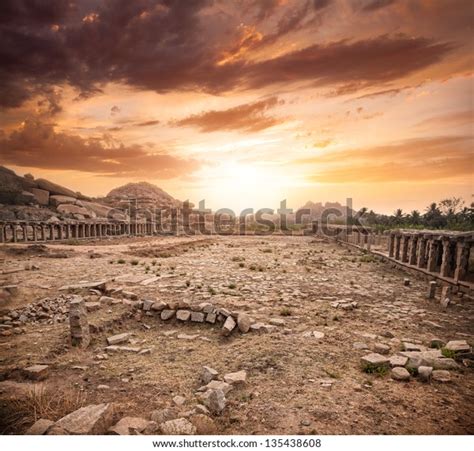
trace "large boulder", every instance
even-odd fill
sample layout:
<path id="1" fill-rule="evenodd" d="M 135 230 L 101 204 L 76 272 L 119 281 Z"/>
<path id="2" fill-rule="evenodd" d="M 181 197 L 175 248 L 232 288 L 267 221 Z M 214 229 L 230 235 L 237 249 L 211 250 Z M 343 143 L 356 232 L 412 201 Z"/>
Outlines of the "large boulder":
<path id="1" fill-rule="evenodd" d="M 73 191 L 69 189 L 55 183 L 49 181 L 45 179 L 37 179 L 36 182 L 37 186 L 41 189 L 49 191 L 52 195 L 61 195 L 68 196 L 73 198 L 77 198 L 77 194 Z"/>
<path id="2" fill-rule="evenodd" d="M 37 188 L 33 188 L 32 187 L 31 192 L 34 196 L 37 203 L 40 205 L 46 206 L 49 205 L 50 194 L 49 191 L 44 190 Z"/>
<path id="3" fill-rule="evenodd" d="M 79 205 L 94 213 L 97 217 L 106 218 L 114 220 L 125 220 L 127 215 L 123 212 L 114 208 L 100 204 L 92 202 L 82 200 L 77 202 L 77 205 Z"/>
<path id="4" fill-rule="evenodd" d="M 31 199 L 25 192 L 37 187 L 36 183 L 33 181 L 16 175 L 15 172 L 0 165 L 0 203 L 11 204 L 20 204 L 31 203 Z"/>
<path id="5" fill-rule="evenodd" d="M 57 207 L 57 211 L 62 214 L 65 215 L 81 215 L 86 218 L 92 218 L 96 217 L 95 213 L 84 208 L 76 205 L 68 204 L 62 204 Z"/>
<path id="6" fill-rule="evenodd" d="M 54 425 L 70 434 L 75 435 L 98 435 L 105 434 L 114 422 L 114 406 L 111 402 L 106 404 L 88 405 L 70 413 L 56 422 Z"/>
<path id="7" fill-rule="evenodd" d="M 76 203 L 76 199 L 72 197 L 68 196 L 60 195 L 51 195 L 49 199 L 49 202 L 51 206 L 57 207 L 62 204 L 71 204 L 75 205 Z"/>

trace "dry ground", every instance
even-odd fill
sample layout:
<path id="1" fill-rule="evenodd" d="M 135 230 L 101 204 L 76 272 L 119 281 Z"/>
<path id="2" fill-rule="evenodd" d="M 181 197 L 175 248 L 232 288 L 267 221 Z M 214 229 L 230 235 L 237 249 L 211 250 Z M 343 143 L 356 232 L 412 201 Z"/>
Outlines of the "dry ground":
<path id="1" fill-rule="evenodd" d="M 78 400 L 52 406 L 44 415 L 55 418 L 74 408 L 73 404 L 115 401 L 125 415 L 148 416 L 152 410 L 170 405 L 175 395 L 187 397 L 183 411 L 193 408 L 201 366 L 210 365 L 222 373 L 246 369 L 248 374 L 246 387 L 230 392 L 225 412 L 215 419 L 220 434 L 464 434 L 474 432 L 473 397 L 474 371 L 467 368 L 452 373 L 452 382 L 424 384 L 414 378 L 408 383 L 393 381 L 390 377 L 364 374 L 358 360 L 367 352 L 352 348 L 355 342 L 365 342 L 371 349 L 376 342 L 391 343 L 393 355 L 401 348 L 386 336 L 425 342 L 436 336 L 444 340 L 465 339 L 474 344 L 473 303 L 464 298 L 444 312 L 436 302 L 426 300 L 427 280 L 395 269 L 355 250 L 307 237 L 273 237 L 155 238 L 107 241 L 77 245 L 49 245 L 54 255 L 68 258 L 48 258 L 40 254 L 3 248 L 0 263 L 4 270 L 34 264 L 40 269 L 2 275 L 2 284 L 19 284 L 19 292 L 7 307 L 12 310 L 45 297 L 56 297 L 60 286 L 83 281 L 109 280 L 112 287 L 123 287 L 143 299 L 205 301 L 234 310 L 246 311 L 256 320 L 267 323 L 273 318 L 283 319 L 286 323 L 269 334 L 251 333 L 222 338 L 218 327 L 204 324 L 178 324 L 144 316 L 140 319 L 127 317 L 129 308 L 122 305 L 105 307 L 89 315 L 92 323 L 105 325 L 105 330 L 93 334 L 93 340 L 88 350 L 69 349 L 68 324 L 26 324 L 26 334 L 0 337 L 0 373 L 7 382 L 0 382 L 0 433 L 23 432 L 34 419 L 33 404 L 6 399 L 24 396 L 25 383 L 19 370 L 31 364 L 48 363 L 52 371 L 43 385 L 56 393 L 78 396 Z M 108 334 L 134 332 L 134 341 L 152 350 L 150 355 L 114 354 L 102 362 L 95 357 L 103 352 Z M 356 301 L 359 307 L 350 311 L 335 309 L 329 303 L 342 299 Z M 326 336 L 319 340 L 304 336 L 304 331 L 322 331 Z M 138 280 L 155 275 L 160 277 L 145 287 Z M 192 340 L 177 339 L 178 333 L 200 334 Z M 411 280 L 410 286 L 403 286 L 405 276 Z M 128 280 L 112 280 L 129 274 Z"/>

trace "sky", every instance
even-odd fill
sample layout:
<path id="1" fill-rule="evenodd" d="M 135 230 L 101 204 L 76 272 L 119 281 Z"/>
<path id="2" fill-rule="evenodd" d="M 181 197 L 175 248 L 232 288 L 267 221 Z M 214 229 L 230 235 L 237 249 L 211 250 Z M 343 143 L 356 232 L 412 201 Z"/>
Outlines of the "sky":
<path id="1" fill-rule="evenodd" d="M 277 208 L 283 198 L 294 210 L 308 201 L 344 202 L 351 197 L 355 208 L 365 207 L 380 212 L 423 210 L 431 202 L 454 196 L 473 202 L 473 107 L 474 3 L 470 0 L 309 0 L 1 0 L 0 5 L 0 163 L 22 174 L 28 173 L 55 181 L 90 196 L 104 196 L 113 188 L 129 182 L 146 181 L 156 184 L 178 199 L 195 202 L 205 199 L 207 208 Z"/>

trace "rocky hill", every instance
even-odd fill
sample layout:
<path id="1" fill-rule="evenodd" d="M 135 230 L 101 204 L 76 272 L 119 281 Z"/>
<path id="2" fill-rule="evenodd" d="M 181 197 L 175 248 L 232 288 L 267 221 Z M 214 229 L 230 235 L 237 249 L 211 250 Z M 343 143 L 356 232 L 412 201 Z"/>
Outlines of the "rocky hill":
<path id="1" fill-rule="evenodd" d="M 15 220 L 56 221 L 60 219 L 74 219 L 78 220 L 91 219 L 107 219 L 123 220 L 127 218 L 127 205 L 124 205 L 123 200 L 136 199 L 140 202 L 140 207 L 149 206 L 164 208 L 182 205 L 179 201 L 175 199 L 157 186 L 144 182 L 128 184 L 113 190 L 103 199 L 92 199 L 72 190 L 45 179 L 36 179 L 30 174 L 20 176 L 6 167 L 0 166 L 0 220 Z"/>
<path id="2" fill-rule="evenodd" d="M 146 205 L 164 208 L 179 207 L 183 203 L 176 199 L 157 186 L 147 182 L 139 182 L 137 183 L 129 183 L 120 187 L 116 188 L 109 192 L 104 200 L 109 204 L 113 204 L 135 199 L 141 206 Z"/>

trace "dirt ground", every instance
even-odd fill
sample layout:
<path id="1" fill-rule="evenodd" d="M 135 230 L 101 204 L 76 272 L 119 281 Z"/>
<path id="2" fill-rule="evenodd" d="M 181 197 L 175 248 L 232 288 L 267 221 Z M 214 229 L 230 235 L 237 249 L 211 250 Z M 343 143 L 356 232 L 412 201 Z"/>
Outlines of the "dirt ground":
<path id="1" fill-rule="evenodd" d="M 154 317 L 131 315 L 129 307 L 121 304 L 106 306 L 89 314 L 89 322 L 96 325 L 91 344 L 85 351 L 70 347 L 68 323 L 25 322 L 23 334 L 0 337 L 0 429 L 0 433 L 22 433 L 35 419 L 35 403 L 22 401 L 28 383 L 22 375 L 21 369 L 33 364 L 49 364 L 50 372 L 46 380 L 38 383 L 53 393 L 76 393 L 83 403 L 115 402 L 124 415 L 147 417 L 153 410 L 170 406 L 175 395 L 186 397 L 182 411 L 190 410 L 197 403 L 195 393 L 200 384 L 199 374 L 203 365 L 211 366 L 222 374 L 243 369 L 248 372 L 246 386 L 230 391 L 224 413 L 213 418 L 221 434 L 474 434 L 474 370 L 462 367 L 451 373 L 451 382 L 425 384 L 414 377 L 408 382 L 394 381 L 389 375 L 366 374 L 361 370 L 360 358 L 368 352 L 354 348 L 354 343 L 363 342 L 372 350 L 376 342 L 390 344 L 392 356 L 400 351 L 400 341 L 428 343 L 435 336 L 445 341 L 465 339 L 472 345 L 474 341 L 474 303 L 463 296 L 445 311 L 437 301 L 427 300 L 428 281 L 420 276 L 405 273 L 356 250 L 308 237 L 168 237 L 84 242 L 78 245 L 53 244 L 41 249 L 26 250 L 22 244 L 0 248 L 1 285 L 19 285 L 18 293 L 4 306 L 2 315 L 44 298 L 58 297 L 60 286 L 87 281 L 108 280 L 108 287 L 121 287 L 138 295 L 140 299 L 171 301 L 207 302 L 236 311 L 244 311 L 257 321 L 265 323 L 278 319 L 285 321 L 268 334 L 235 332 L 227 339 L 221 335 L 219 325 L 167 322 Z M 150 354 L 111 354 L 107 360 L 99 360 L 106 345 L 106 337 L 121 332 L 133 332 L 133 342 L 151 350 Z M 42 413 L 54 420 L 74 409 L 75 403 L 68 398 Z M 356 301 L 358 307 L 349 311 L 330 305 L 337 300 Z M 304 335 L 311 330 L 325 333 L 321 339 Z M 200 336 L 191 339 L 178 339 L 181 333 Z M 404 285 L 404 278 L 410 278 L 409 286 Z"/>

